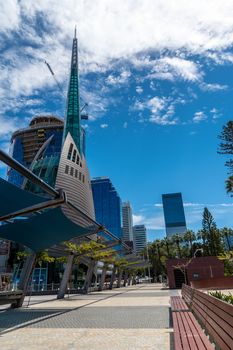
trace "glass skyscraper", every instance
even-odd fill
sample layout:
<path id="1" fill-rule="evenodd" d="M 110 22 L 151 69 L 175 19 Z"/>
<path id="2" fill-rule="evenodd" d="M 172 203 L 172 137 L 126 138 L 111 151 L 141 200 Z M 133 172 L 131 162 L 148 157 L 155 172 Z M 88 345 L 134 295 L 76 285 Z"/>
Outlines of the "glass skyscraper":
<path id="1" fill-rule="evenodd" d="M 145 225 L 136 225 L 134 226 L 133 227 L 133 241 L 134 251 L 138 254 L 143 251 L 146 247 L 147 243 L 147 236 L 146 229 Z"/>
<path id="2" fill-rule="evenodd" d="M 52 137 L 51 141 L 48 145 L 43 152 L 43 159 L 46 159 L 47 163 L 51 162 L 51 158 L 56 158 L 58 163 L 61 150 L 63 129 L 63 121 L 57 117 L 53 116 L 35 116 L 31 121 L 28 128 L 22 129 L 14 132 L 11 138 L 10 155 L 15 159 L 28 168 L 30 167 L 32 163 L 35 158 L 38 151 L 49 138 Z M 8 174 L 8 181 L 14 184 L 19 187 L 21 187 L 23 183 L 23 177 L 13 169 L 9 169 Z M 45 179 L 45 170 L 43 174 L 45 167 L 40 167 L 42 174 L 38 174 L 41 178 Z M 42 161 L 38 158 L 36 163 L 35 161 L 35 166 Z M 35 171 L 35 167 L 31 170 Z"/>
<path id="3" fill-rule="evenodd" d="M 54 183 L 50 183 L 49 174 L 54 178 L 53 173 L 49 171 L 46 178 L 46 170 L 51 168 L 53 162 L 55 165 L 54 172 L 56 173 L 58 163 L 61 151 L 62 143 L 62 139 L 64 124 L 63 120 L 55 116 L 41 116 L 43 115 L 33 117 L 27 128 L 21 129 L 14 132 L 11 138 L 10 151 L 11 156 L 29 169 L 38 151 L 48 139 L 52 136 L 52 139 L 44 150 L 42 159 L 37 160 L 32 170 L 40 177 L 49 184 L 54 186 Z M 8 169 L 8 181 L 19 187 L 21 187 L 23 183 L 23 177 L 13 169 Z M 85 130 L 81 127 L 82 145 L 82 149 L 85 155 Z M 43 161 L 43 167 L 41 164 Z"/>
<path id="4" fill-rule="evenodd" d="M 184 210 L 182 198 L 182 194 L 180 193 L 173 193 L 169 194 L 163 194 L 162 197 L 164 216 L 165 221 L 166 233 L 167 237 L 170 237 L 176 234 L 178 234 L 183 235 L 187 230 Z"/>
<path id="5" fill-rule="evenodd" d="M 133 242 L 133 226 L 132 209 L 130 203 L 131 202 L 123 202 L 122 207 L 123 225 L 123 241 L 127 243 L 128 241 Z"/>
<path id="6" fill-rule="evenodd" d="M 116 190 L 112 184 L 109 178 L 105 177 L 98 177 L 91 180 L 95 212 L 96 221 L 102 224 L 111 232 L 118 237 L 122 239 L 122 213 L 121 200 Z"/>

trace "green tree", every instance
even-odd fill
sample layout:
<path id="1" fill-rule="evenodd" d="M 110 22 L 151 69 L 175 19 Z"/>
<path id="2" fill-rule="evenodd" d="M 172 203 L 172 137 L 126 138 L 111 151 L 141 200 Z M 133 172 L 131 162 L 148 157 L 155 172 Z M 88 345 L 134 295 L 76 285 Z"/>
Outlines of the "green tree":
<path id="1" fill-rule="evenodd" d="M 188 231 L 184 234 L 183 239 L 184 241 L 188 243 L 189 249 L 189 255 L 192 257 L 194 253 L 193 248 L 193 243 L 196 239 L 196 235 L 195 235 L 194 231 L 190 230 L 186 230 Z"/>
<path id="2" fill-rule="evenodd" d="M 178 256 L 178 258 L 181 258 L 182 257 L 181 250 L 181 245 L 182 239 L 181 235 L 177 234 L 173 235 L 175 236 L 172 236 L 173 243 L 175 244 L 177 250 Z"/>
<path id="3" fill-rule="evenodd" d="M 220 228 L 220 233 L 226 244 L 227 250 L 230 251 L 231 249 L 231 237 L 233 237 L 233 230 L 230 228 L 225 227 L 221 229 Z"/>
<path id="4" fill-rule="evenodd" d="M 202 225 L 201 236 L 203 240 L 204 248 L 206 249 L 205 253 L 208 253 L 205 255 L 212 255 L 216 256 L 222 253 L 223 251 L 223 243 L 221 237 L 220 231 L 217 227 L 213 217 L 211 213 L 209 212 L 208 208 L 205 207 L 203 213 Z"/>
<path id="5" fill-rule="evenodd" d="M 219 136 L 222 142 L 219 144 L 218 153 L 220 154 L 229 155 L 233 155 L 233 121 L 229 121 L 226 125 L 223 126 L 223 130 Z M 226 181 L 226 189 L 227 193 L 233 193 L 233 160 L 231 157 L 230 159 L 226 161 L 225 165 L 228 169 L 228 174 L 230 175 Z"/>

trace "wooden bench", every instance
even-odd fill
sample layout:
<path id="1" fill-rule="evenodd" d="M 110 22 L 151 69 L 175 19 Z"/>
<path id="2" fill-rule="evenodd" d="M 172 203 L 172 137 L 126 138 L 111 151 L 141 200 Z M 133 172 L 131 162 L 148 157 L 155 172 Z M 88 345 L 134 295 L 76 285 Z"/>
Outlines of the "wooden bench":
<path id="1" fill-rule="evenodd" d="M 170 297 L 171 305 L 171 309 L 173 312 L 182 311 L 189 311 L 189 309 L 187 305 L 183 299 L 181 297 L 177 296 L 172 296 Z"/>
<path id="2" fill-rule="evenodd" d="M 184 300 L 188 303 L 190 299 L 189 295 L 192 295 L 191 301 L 189 305 L 194 314 L 217 344 L 222 350 L 233 350 L 233 306 L 229 304 L 211 296 L 203 292 L 201 292 L 188 286 L 185 286 L 185 293 L 183 294 L 183 287 L 182 290 L 182 294 L 184 296 Z"/>
<path id="3" fill-rule="evenodd" d="M 174 312 L 172 313 L 174 333 L 174 342 L 175 350 L 212 350 L 214 349 L 212 345 L 197 322 L 193 315 L 191 311 L 185 311 L 181 312 Z"/>
<path id="4" fill-rule="evenodd" d="M 174 332 L 174 345 L 176 350 L 213 350 L 213 347 L 190 310 L 189 309 L 186 303 L 181 297 L 177 296 L 172 296 L 170 299 L 171 304 L 172 316 Z"/>

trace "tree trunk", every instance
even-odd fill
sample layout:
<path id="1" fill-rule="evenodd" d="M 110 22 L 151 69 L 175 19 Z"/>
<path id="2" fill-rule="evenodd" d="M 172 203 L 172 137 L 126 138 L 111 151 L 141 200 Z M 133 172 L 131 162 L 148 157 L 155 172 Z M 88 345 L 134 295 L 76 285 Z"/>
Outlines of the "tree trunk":
<path id="1" fill-rule="evenodd" d="M 83 288 L 83 292 L 86 293 L 88 293 L 88 289 L 91 283 L 92 278 L 94 270 L 95 265 L 95 261 L 93 260 L 91 260 L 88 268 L 87 273 L 84 284 Z"/>
<path id="2" fill-rule="evenodd" d="M 124 278 L 124 287 L 126 287 L 128 278 L 128 273 L 129 272 L 125 271 Z"/>
<path id="3" fill-rule="evenodd" d="M 101 291 L 103 290 L 103 288 L 105 280 L 107 268 L 105 265 L 102 270 L 102 272 L 99 286 L 98 290 Z"/>
<path id="4" fill-rule="evenodd" d="M 133 285 L 132 284 L 132 276 L 133 275 L 129 274 L 128 283 L 129 286 Z"/>
<path id="5" fill-rule="evenodd" d="M 65 294 L 67 290 L 67 285 L 69 281 L 69 280 L 72 270 L 73 263 L 74 257 L 73 253 L 72 255 L 71 253 L 68 257 L 64 273 L 60 284 L 58 293 L 57 298 L 58 299 L 63 299 Z"/>
<path id="6" fill-rule="evenodd" d="M 123 271 L 121 269 L 118 273 L 118 279 L 117 284 L 117 288 L 120 288 L 121 287 L 121 283 Z"/>
<path id="7" fill-rule="evenodd" d="M 20 279 L 18 287 L 19 290 L 22 290 L 22 295 L 20 299 L 15 303 L 11 304 L 11 307 L 14 308 L 18 308 L 22 306 L 26 295 L 29 282 L 30 279 L 32 275 L 35 265 L 36 257 L 36 253 L 33 252 L 32 254 L 27 257 L 25 262 L 24 262 L 20 276 Z"/>
<path id="8" fill-rule="evenodd" d="M 110 291 L 113 287 L 113 285 L 115 281 L 116 277 L 116 266 L 113 267 L 115 268 L 113 268 L 111 277 L 109 287 Z"/>

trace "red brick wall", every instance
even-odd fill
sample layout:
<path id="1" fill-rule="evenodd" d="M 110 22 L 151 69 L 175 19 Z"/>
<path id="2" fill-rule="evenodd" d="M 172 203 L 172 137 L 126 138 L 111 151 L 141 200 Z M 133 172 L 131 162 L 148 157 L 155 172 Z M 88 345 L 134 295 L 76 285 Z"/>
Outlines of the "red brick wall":
<path id="1" fill-rule="evenodd" d="M 185 268 L 187 275 L 187 281 L 189 285 L 192 280 L 201 280 L 206 279 L 224 277 L 224 266 L 223 262 L 219 260 L 215 257 L 197 257 L 197 258 L 187 259 L 169 259 L 167 262 L 167 272 L 169 284 L 169 288 L 176 288 L 175 282 L 174 273 L 175 266 L 189 263 Z M 197 277 L 195 279 L 194 273 Z"/>

